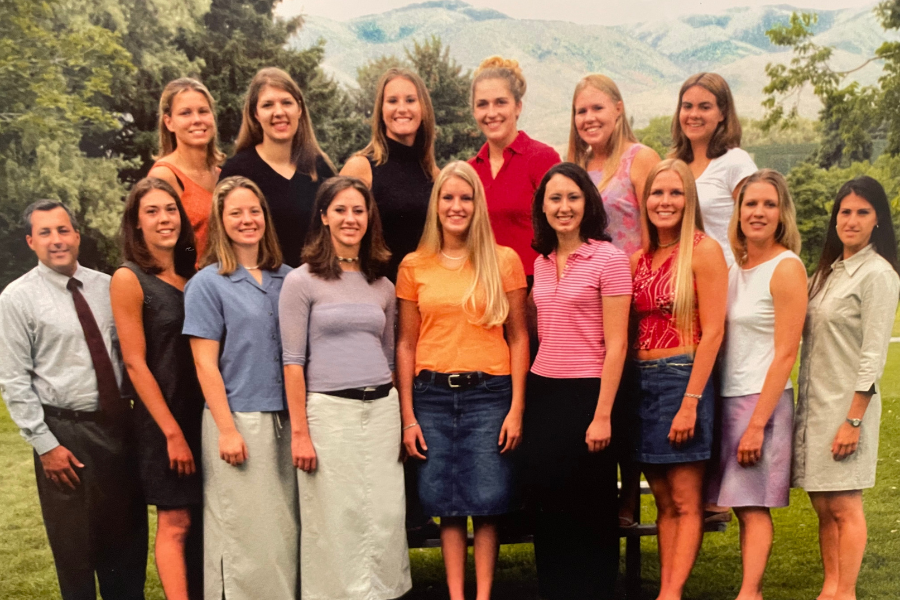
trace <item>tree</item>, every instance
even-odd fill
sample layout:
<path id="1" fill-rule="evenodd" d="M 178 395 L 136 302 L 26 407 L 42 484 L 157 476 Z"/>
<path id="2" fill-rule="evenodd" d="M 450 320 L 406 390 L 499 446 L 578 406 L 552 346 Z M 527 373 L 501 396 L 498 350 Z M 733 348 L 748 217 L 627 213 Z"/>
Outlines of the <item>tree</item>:
<path id="1" fill-rule="evenodd" d="M 863 65 L 848 71 L 837 71 L 829 64 L 835 48 L 812 43 L 812 27 L 817 21 L 817 15 L 810 13 L 793 13 L 787 25 L 776 25 L 766 33 L 773 44 L 793 48 L 794 55 L 788 65 L 770 63 L 765 69 L 770 81 L 763 91 L 768 95 L 763 103 L 766 109 L 765 128 L 789 126 L 798 116 L 797 97 L 808 84 L 823 105 L 820 115 L 822 139 L 816 159 L 820 166 L 844 165 L 871 158 L 873 149 L 872 134 L 881 127 L 886 128 L 888 153 L 900 154 L 900 42 L 884 42 Z M 846 77 L 874 60 L 883 61 L 884 74 L 879 80 L 879 86 L 862 86 L 855 82 L 844 84 Z M 883 28 L 887 31 L 900 29 L 900 0 L 884 0 L 875 9 Z"/>
<path id="2" fill-rule="evenodd" d="M 114 157 L 90 157 L 79 147 L 84 136 L 102 134 L 118 128 L 118 115 L 107 109 L 115 80 L 130 77 L 133 70 L 128 53 L 115 33 L 91 23 L 78 12 L 70 12 L 67 4 L 57 0 L 7 0 L 0 5 L 0 121 L 0 288 L 34 265 L 34 258 L 25 245 L 19 219 L 25 206 L 40 198 L 63 200 L 81 219 L 87 235 L 83 236 L 82 261 L 89 266 L 103 267 L 112 247 L 118 224 L 124 190 L 116 175 L 126 162 Z"/>
<path id="3" fill-rule="evenodd" d="M 655 150 L 661 157 L 665 157 L 668 153 L 671 146 L 671 117 L 663 116 L 659 116 L 651 119 L 648 125 L 644 128 L 633 131 L 639 142 Z"/>
<path id="4" fill-rule="evenodd" d="M 797 209 L 797 221 L 803 241 L 801 256 L 811 273 L 817 264 L 823 248 L 831 211 L 835 197 L 839 189 L 844 183 L 857 176 L 868 175 L 879 181 L 884 187 L 891 205 L 895 232 L 900 240 L 900 165 L 900 156 L 892 156 L 885 153 L 873 162 L 864 161 L 852 163 L 846 167 L 821 168 L 809 162 L 802 163 L 791 170 L 787 177 L 789 188 Z"/>
<path id="5" fill-rule="evenodd" d="M 250 81 L 257 71 L 263 67 L 276 66 L 288 72 L 297 82 L 303 91 L 317 136 L 324 150 L 339 162 L 363 141 L 354 123 L 353 109 L 350 97 L 320 70 L 320 64 L 324 56 L 324 41 L 302 51 L 289 46 L 290 37 L 304 24 L 301 17 L 285 19 L 273 15 L 278 0 L 212 0 L 209 11 L 202 17 L 203 27 L 193 32 L 186 32 L 181 43 L 188 57 L 203 64 L 200 76 L 217 100 L 220 138 L 225 145 L 233 144 L 239 130 L 245 92 Z"/>
<path id="6" fill-rule="evenodd" d="M 436 129 L 435 156 L 439 166 L 452 160 L 467 159 L 476 154 L 484 140 L 471 115 L 469 96 L 471 85 L 471 72 L 465 71 L 449 54 L 449 47 L 443 47 L 439 37 L 435 36 L 421 43 L 415 41 L 412 48 L 405 48 L 405 57 L 387 56 L 376 57 L 357 69 L 357 82 L 360 88 L 356 93 L 356 105 L 358 113 L 367 121 L 371 118 L 378 80 L 389 67 L 401 67 L 413 70 L 422 78 L 429 93 L 435 113 Z"/>

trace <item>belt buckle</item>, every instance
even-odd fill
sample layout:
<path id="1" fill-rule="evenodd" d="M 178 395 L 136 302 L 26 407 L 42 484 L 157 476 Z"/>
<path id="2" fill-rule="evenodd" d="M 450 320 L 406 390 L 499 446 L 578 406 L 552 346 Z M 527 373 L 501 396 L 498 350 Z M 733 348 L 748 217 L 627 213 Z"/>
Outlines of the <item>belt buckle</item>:
<path id="1" fill-rule="evenodd" d="M 459 388 L 463 386 L 460 384 L 454 384 L 453 382 L 453 378 L 456 377 L 458 378 L 462 376 L 462 375 L 458 373 L 453 373 L 455 374 L 450 374 L 447 379 L 448 385 L 451 388 Z"/>
<path id="2" fill-rule="evenodd" d="M 362 395 L 363 395 L 362 399 L 363 401 L 367 401 L 371 399 L 368 395 L 368 394 L 373 393 L 377 391 L 377 388 L 371 387 L 366 387 L 362 389 Z"/>

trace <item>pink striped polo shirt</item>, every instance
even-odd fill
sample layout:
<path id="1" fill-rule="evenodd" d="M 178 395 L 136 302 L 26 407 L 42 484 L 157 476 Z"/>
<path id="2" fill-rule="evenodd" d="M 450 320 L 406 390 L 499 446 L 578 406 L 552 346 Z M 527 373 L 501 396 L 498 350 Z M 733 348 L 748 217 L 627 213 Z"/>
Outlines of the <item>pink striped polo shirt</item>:
<path id="1" fill-rule="evenodd" d="M 538 316 L 539 351 L 530 371 L 538 375 L 551 378 L 601 378 L 606 349 L 604 341 L 602 305 L 602 296 L 631 296 L 632 284 L 629 261 L 625 253 L 608 242 L 590 239 L 568 257 L 562 276 L 557 277 L 555 251 L 547 257 L 539 256 L 535 259 L 533 295 Z"/>

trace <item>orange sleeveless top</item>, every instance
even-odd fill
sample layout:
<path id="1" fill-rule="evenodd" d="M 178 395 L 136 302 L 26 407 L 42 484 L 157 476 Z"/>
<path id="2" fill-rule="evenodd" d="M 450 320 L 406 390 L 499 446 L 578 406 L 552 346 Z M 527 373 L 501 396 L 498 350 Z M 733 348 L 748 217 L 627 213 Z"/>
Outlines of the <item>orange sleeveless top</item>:
<path id="1" fill-rule="evenodd" d="M 173 172 L 183 188 L 180 199 L 194 231 L 198 262 L 206 247 L 208 222 L 212 204 L 212 193 L 192 180 L 171 163 L 159 160 L 153 166 L 161 166 L 167 168 Z M 217 168 L 217 173 L 221 170 Z"/>

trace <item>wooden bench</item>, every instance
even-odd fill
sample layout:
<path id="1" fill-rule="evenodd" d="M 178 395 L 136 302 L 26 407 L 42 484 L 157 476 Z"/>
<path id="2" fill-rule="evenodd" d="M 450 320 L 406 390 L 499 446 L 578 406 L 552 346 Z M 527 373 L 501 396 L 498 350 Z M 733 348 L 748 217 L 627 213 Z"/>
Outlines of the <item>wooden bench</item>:
<path id="1" fill-rule="evenodd" d="M 625 555 L 626 567 L 625 582 L 626 598 L 634 600 L 641 599 L 641 558 L 640 539 L 647 536 L 656 536 L 658 532 L 657 525 L 649 523 L 645 524 L 639 522 L 639 511 L 636 512 L 638 524 L 630 527 L 619 527 L 619 536 L 626 539 L 626 551 Z M 501 529 L 499 540 L 500 545 L 517 544 L 528 544 L 533 543 L 533 535 L 516 535 L 504 534 Z M 723 532 L 727 529 L 728 522 L 704 523 L 704 533 Z M 409 547 L 422 548 L 440 548 L 440 539 L 429 538 Z M 648 483 L 641 481 L 641 494 L 646 495 L 651 493 Z M 473 545 L 473 535 L 469 532 L 468 539 L 469 546 Z"/>

